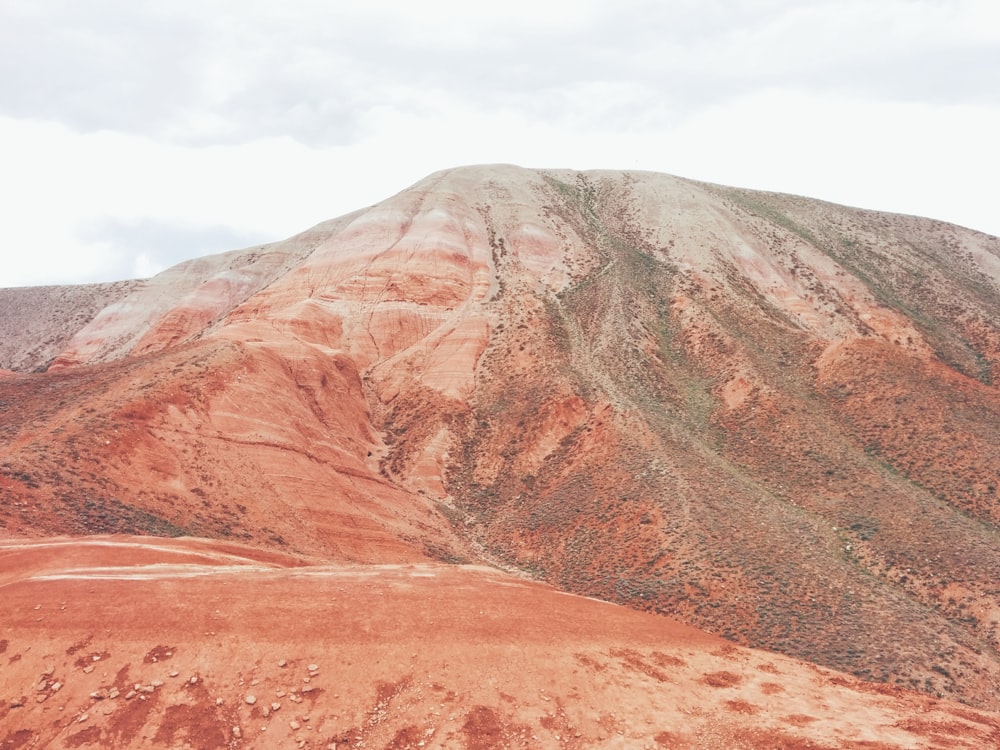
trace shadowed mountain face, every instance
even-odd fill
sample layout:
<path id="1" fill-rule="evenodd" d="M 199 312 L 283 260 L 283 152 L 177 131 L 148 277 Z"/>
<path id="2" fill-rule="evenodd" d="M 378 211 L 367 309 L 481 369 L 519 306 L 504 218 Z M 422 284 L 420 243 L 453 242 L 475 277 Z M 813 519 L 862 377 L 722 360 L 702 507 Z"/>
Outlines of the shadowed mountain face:
<path id="1" fill-rule="evenodd" d="M 54 310 L 56 295 L 27 310 L 21 289 L 0 291 L 0 319 L 20 321 L 6 326 L 1 376 L 0 532 L 7 537 L 107 533 L 208 536 L 343 563 L 485 562 L 526 572 L 563 589 L 670 616 L 730 640 L 990 710 L 1000 710 L 1000 296 L 1000 240 L 940 222 L 846 208 L 801 198 L 720 187 L 650 173 L 539 171 L 498 165 L 442 172 L 369 209 L 326 223 L 284 242 L 184 263 L 148 281 L 78 293 L 80 311 Z"/>

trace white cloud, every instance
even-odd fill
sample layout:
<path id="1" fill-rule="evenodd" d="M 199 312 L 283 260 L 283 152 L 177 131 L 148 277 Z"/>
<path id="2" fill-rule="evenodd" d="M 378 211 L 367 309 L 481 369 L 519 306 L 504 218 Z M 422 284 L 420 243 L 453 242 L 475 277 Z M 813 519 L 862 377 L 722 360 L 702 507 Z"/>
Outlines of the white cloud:
<path id="1" fill-rule="evenodd" d="M 458 164 L 501 161 L 533 166 L 648 169 L 743 186 L 797 192 L 856 205 L 930 215 L 999 233 L 991 181 L 999 166 L 994 134 L 1000 131 L 1000 23 L 998 5 L 980 0 L 890 0 L 884 3 L 768 0 L 543 4 L 519 0 L 481 7 L 455 2 L 406 3 L 390 0 L 359 4 L 214 0 L 163 4 L 133 0 L 95 0 L 91 3 L 8 0 L 0 10 L 0 231 L 12 249 L 0 273 L 0 285 L 92 279 L 153 270 L 188 249 L 194 256 L 222 241 L 277 239 L 386 197 L 435 170 Z"/>

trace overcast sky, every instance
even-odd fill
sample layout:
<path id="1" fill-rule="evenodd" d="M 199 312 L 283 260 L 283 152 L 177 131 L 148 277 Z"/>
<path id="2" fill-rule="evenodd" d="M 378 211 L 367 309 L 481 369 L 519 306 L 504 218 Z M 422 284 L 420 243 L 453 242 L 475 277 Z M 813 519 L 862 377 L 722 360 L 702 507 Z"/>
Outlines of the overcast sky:
<path id="1" fill-rule="evenodd" d="M 803 194 L 862 207 L 926 215 L 1000 235 L 1000 4 L 995 0 L 641 0 L 550 2 L 543 0 L 456 1 L 218 0 L 0 0 L 0 237 L 4 243 L 0 286 L 85 282 L 151 275 L 183 259 L 286 237 L 322 221 L 380 201 L 436 170 L 464 164 L 504 162 L 533 167 L 646 169 L 732 185 Z"/>

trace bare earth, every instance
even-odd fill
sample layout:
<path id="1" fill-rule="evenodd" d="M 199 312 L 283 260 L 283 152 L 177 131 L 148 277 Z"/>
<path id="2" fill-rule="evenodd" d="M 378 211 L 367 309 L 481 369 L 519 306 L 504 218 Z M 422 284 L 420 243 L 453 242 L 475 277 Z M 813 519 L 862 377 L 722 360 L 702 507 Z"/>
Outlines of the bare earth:
<path id="1" fill-rule="evenodd" d="M 0 292 L 0 748 L 26 747 L 435 747 L 978 748 L 1000 746 L 1000 452 L 1000 240 L 947 224 L 645 173 L 547 171 L 494 165 L 443 171 L 371 208 L 322 224 L 287 241 L 186 262 L 146 282 Z"/>
<path id="2" fill-rule="evenodd" d="M 123 537 L 0 544 L 4 602 L 2 629 L 4 704 L 0 709 L 1 747 L 139 746 L 220 748 L 233 747 L 578 747 L 866 747 L 988 747 L 1000 738 L 998 716 L 890 688 L 881 688 L 775 654 L 742 648 L 665 618 L 571 595 L 488 568 L 424 563 L 388 565 L 310 564 L 229 544 Z"/>

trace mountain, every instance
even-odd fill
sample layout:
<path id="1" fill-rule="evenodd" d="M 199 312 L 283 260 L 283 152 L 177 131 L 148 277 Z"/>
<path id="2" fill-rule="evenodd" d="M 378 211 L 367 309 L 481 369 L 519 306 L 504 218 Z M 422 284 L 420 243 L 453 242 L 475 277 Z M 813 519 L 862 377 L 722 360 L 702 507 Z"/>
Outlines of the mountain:
<path id="1" fill-rule="evenodd" d="M 87 558 L 84 536 L 109 534 L 213 539 L 241 568 L 142 583 L 151 613 L 168 589 L 193 609 L 212 580 L 250 597 L 259 555 L 275 556 L 259 584 L 296 591 L 295 603 L 258 614 L 298 623 L 316 615 L 301 601 L 336 599 L 336 579 L 356 598 L 371 584 L 390 599 L 368 627 L 381 633 L 419 598 L 447 603 L 420 570 L 451 583 L 464 607 L 486 611 L 499 586 L 515 590 L 497 629 L 520 633 L 531 610 L 540 629 L 558 628 L 591 605 L 557 592 L 585 595 L 662 616 L 603 608 L 613 626 L 567 637 L 607 647 L 574 667 L 622 697 L 626 672 L 674 674 L 635 643 L 672 642 L 680 623 L 774 655 L 805 682 L 814 664 L 878 684 L 897 701 L 895 729 L 864 736 L 809 730 L 811 721 L 787 722 L 780 738 L 738 734 L 768 729 L 768 710 L 701 708 L 748 748 L 827 739 L 828 746 L 911 746 L 915 737 L 976 747 L 995 735 L 1000 707 L 1000 500 L 1000 239 L 948 224 L 640 172 L 578 172 L 490 166 L 453 169 L 431 176 L 394 197 L 281 242 L 187 262 L 144 282 L 0 292 L 0 493 L 0 534 L 28 550 L 65 536 L 61 554 Z M 526 716 L 471 690 L 465 676 L 463 707 L 444 746 L 511 746 Z M 8 597 L 58 588 L 59 575 L 39 562 L 2 583 Z M 823 671 L 824 688 L 858 711 L 871 701 L 867 683 Z M 761 653 L 704 639 L 697 660 L 734 648 L 743 686 Z M 710 738 L 648 726 L 646 744 L 714 747 Z M 120 589 L 86 567 L 84 579 L 120 618 Z M 448 620 L 457 662 L 465 663 L 477 638 Z M 207 654 L 202 626 L 173 632 L 189 653 Z M 179 542 L 137 541 L 151 561 L 171 559 Z M 262 631 L 246 635 L 250 660 L 275 656 Z M 555 708 L 611 699 L 602 693 L 574 697 L 567 685 Z M 544 640 L 557 663 L 570 670 L 572 645 Z M 375 705 L 388 704 L 406 670 L 387 676 Z M 217 674 L 227 685 L 249 676 L 226 657 Z M 31 620 L 20 610 L 6 623 L 30 642 Z M 417 739 L 377 737 L 365 745 L 417 746 Z M 462 732 L 463 721 L 493 727 L 477 740 Z M 84 640 L 100 627 L 76 624 L 63 631 Z M 631 641 L 631 622 L 662 633 Z M 929 705 L 951 718 L 919 723 Z M 577 747 L 599 742 L 596 728 L 581 733 Z M 332 619 L 365 631 L 346 609 Z M 120 637 L 136 644 L 141 628 L 132 622 Z M 737 699 L 759 708 L 765 690 Z M 542 745 L 561 733 L 541 722 Z M 302 654 L 325 650 L 302 635 Z M 653 716 L 632 699 L 623 712 Z M 548 680 L 526 668 L 524 685 Z M 818 698 L 808 710 L 837 714 Z M 107 723 L 90 740 L 114 738 Z"/>

